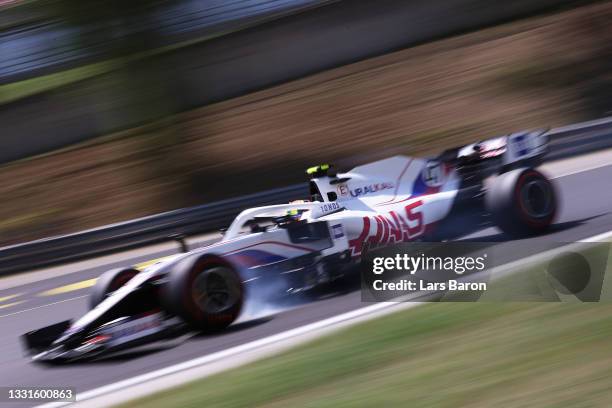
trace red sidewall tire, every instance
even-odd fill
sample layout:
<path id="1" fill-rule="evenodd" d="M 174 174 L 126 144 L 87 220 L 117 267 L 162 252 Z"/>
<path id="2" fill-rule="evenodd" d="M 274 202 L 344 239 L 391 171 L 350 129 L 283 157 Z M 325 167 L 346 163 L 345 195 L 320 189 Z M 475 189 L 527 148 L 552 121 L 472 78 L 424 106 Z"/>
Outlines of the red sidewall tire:
<path id="1" fill-rule="evenodd" d="M 228 326 L 235 321 L 241 312 L 244 300 L 244 289 L 239 275 L 231 265 L 221 258 L 209 255 L 201 255 L 186 258 L 178 263 L 169 274 L 167 282 L 162 293 L 162 302 L 167 311 L 180 317 L 195 329 L 208 332 L 218 331 Z M 219 310 L 205 309 L 198 301 L 198 295 L 208 299 L 209 295 L 198 292 L 196 285 L 197 280 L 209 281 L 213 280 L 225 287 L 230 295 L 227 305 Z"/>
<path id="2" fill-rule="evenodd" d="M 91 310 L 100 303 L 111 293 L 115 291 L 124 285 L 136 275 L 140 272 L 133 268 L 116 268 L 108 271 L 102 274 L 96 281 L 89 298 L 89 305 Z"/>
<path id="3" fill-rule="evenodd" d="M 557 210 L 556 201 L 556 195 L 554 187 L 550 181 L 538 171 L 531 169 L 530 170 L 523 172 L 518 179 L 515 188 L 514 195 L 515 201 L 518 205 L 517 214 L 522 220 L 527 225 L 535 230 L 542 230 L 550 226 L 556 215 Z M 537 218 L 530 216 L 524 201 L 521 197 L 521 191 L 524 186 L 530 179 L 536 179 L 545 180 L 548 184 L 552 195 L 551 199 L 555 204 L 551 211 L 545 217 Z"/>
<path id="4" fill-rule="evenodd" d="M 485 196 L 485 205 L 492 218 L 493 222 L 504 232 L 517 237 L 526 236 L 545 232 L 553 222 L 558 211 L 558 206 L 556 190 L 554 184 L 541 173 L 534 169 L 528 168 L 519 168 L 500 175 L 493 181 Z M 540 214 L 536 214 L 528 208 L 531 204 L 526 200 L 524 189 L 529 183 L 538 185 L 541 195 L 545 200 L 546 204 Z"/>

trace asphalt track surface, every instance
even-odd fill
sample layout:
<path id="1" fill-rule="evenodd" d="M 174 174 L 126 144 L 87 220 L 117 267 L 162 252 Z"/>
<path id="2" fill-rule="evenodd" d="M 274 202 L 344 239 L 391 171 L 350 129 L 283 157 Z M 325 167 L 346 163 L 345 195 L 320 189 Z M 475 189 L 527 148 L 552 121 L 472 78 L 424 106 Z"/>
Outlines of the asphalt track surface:
<path id="1" fill-rule="evenodd" d="M 0 290 L 0 386 L 36 386 L 40 387 L 63 386 L 75 387 L 78 393 L 262 338 L 365 306 L 358 290 L 340 294 L 331 294 L 323 298 L 298 305 L 283 311 L 237 323 L 221 334 L 186 336 L 169 344 L 153 345 L 143 351 L 134 352 L 100 361 L 57 367 L 46 367 L 32 364 L 23 352 L 19 340 L 20 334 L 60 321 L 78 317 L 87 311 L 88 281 L 116 265 L 105 262 L 85 270 Z M 556 179 L 560 195 L 561 211 L 556 225 L 548 235 L 523 240 L 533 255 L 549 244 L 555 242 L 573 242 L 612 230 L 612 159 L 612 153 L 595 164 L 588 156 L 570 159 L 569 163 L 548 173 Z M 461 239 L 494 242 L 502 254 L 507 238 L 489 226 Z M 147 253 L 121 263 L 132 264 L 171 253 L 167 251 Z M 515 253 L 507 255 L 509 261 L 517 258 Z"/>

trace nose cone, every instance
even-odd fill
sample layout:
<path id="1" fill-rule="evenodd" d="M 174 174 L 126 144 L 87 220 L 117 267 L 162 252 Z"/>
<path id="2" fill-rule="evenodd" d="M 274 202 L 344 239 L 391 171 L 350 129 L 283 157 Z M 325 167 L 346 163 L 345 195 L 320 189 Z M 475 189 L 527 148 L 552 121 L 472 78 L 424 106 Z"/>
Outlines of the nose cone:
<path id="1" fill-rule="evenodd" d="M 48 350 L 43 351 L 33 356 L 31 361 L 42 364 L 62 364 L 79 360 L 93 358 L 105 350 L 105 341 L 100 341 L 96 342 L 92 341 L 88 341 L 73 348 L 69 347 L 65 344 L 52 345 Z"/>
<path id="2" fill-rule="evenodd" d="M 64 346 L 60 345 L 61 346 L 55 346 L 47 350 L 37 354 L 32 357 L 32 361 L 36 363 L 49 365 L 66 363 L 72 359 L 70 350 L 66 350 Z"/>

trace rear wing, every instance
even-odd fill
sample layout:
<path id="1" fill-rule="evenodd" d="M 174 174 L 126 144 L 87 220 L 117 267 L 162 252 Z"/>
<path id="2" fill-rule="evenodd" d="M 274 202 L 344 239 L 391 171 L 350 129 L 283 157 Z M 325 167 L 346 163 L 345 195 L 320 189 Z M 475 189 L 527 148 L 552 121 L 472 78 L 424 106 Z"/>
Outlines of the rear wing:
<path id="1" fill-rule="evenodd" d="M 515 133 L 506 137 L 506 151 L 503 157 L 503 165 L 507 165 L 524 161 L 526 160 L 531 161 L 534 159 L 540 159 L 547 153 L 548 149 L 549 138 L 548 134 L 551 129 L 537 129 L 539 130 Z"/>
<path id="2" fill-rule="evenodd" d="M 486 163 L 502 171 L 506 169 L 522 166 L 537 166 L 541 161 L 548 150 L 549 134 L 550 129 L 538 129 L 512 133 L 508 135 L 480 141 L 469 145 L 445 151 L 441 157 L 442 160 L 456 163 L 459 166 L 467 166 Z"/>

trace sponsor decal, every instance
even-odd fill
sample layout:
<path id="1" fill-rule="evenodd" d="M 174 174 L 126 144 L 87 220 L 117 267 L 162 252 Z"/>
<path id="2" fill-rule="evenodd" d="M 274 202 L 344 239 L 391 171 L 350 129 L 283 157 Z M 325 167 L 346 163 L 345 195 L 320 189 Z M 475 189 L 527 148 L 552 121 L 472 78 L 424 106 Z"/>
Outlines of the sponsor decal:
<path id="1" fill-rule="evenodd" d="M 511 138 L 511 143 L 513 147 L 515 153 L 517 157 L 527 156 L 530 152 L 529 142 L 527 138 L 527 134 L 519 134 L 521 135 L 516 135 Z"/>
<path id="2" fill-rule="evenodd" d="M 318 206 L 312 209 L 311 217 L 318 218 L 322 216 L 334 213 L 343 209 L 344 207 L 340 204 L 336 202 L 330 202 L 326 203 L 322 203 Z"/>
<path id="3" fill-rule="evenodd" d="M 339 185 L 337 188 L 338 194 L 342 196 L 350 196 L 354 198 L 374 193 L 385 190 L 392 189 L 395 187 L 393 183 L 387 182 L 377 183 L 350 189 L 344 184 Z"/>
<path id="4" fill-rule="evenodd" d="M 425 184 L 429 187 L 438 187 L 444 184 L 445 173 L 442 164 L 442 163 L 436 160 L 429 160 L 426 164 L 422 172 L 422 178 Z"/>
<path id="5" fill-rule="evenodd" d="M 343 228 L 341 224 L 337 224 L 332 226 L 333 237 L 336 239 L 344 237 L 344 233 Z"/>
<path id="6" fill-rule="evenodd" d="M 360 235 L 356 238 L 348 242 L 353 256 L 358 256 L 366 252 L 371 249 L 382 247 L 396 243 L 411 241 L 420 236 L 425 232 L 425 226 L 423 217 L 422 206 L 423 202 L 419 200 L 404 207 L 404 213 L 402 214 L 395 211 L 391 211 L 387 214 L 374 216 L 367 216 L 363 217 L 363 227 Z"/>
<path id="7" fill-rule="evenodd" d="M 339 203 L 333 202 L 329 202 L 331 203 L 326 203 L 320 206 L 320 209 L 321 213 L 328 213 L 340 210 L 342 208 Z"/>
<path id="8" fill-rule="evenodd" d="M 337 186 L 337 189 L 338 195 L 343 196 L 348 196 L 349 194 L 349 190 L 346 184 L 341 184 Z"/>

